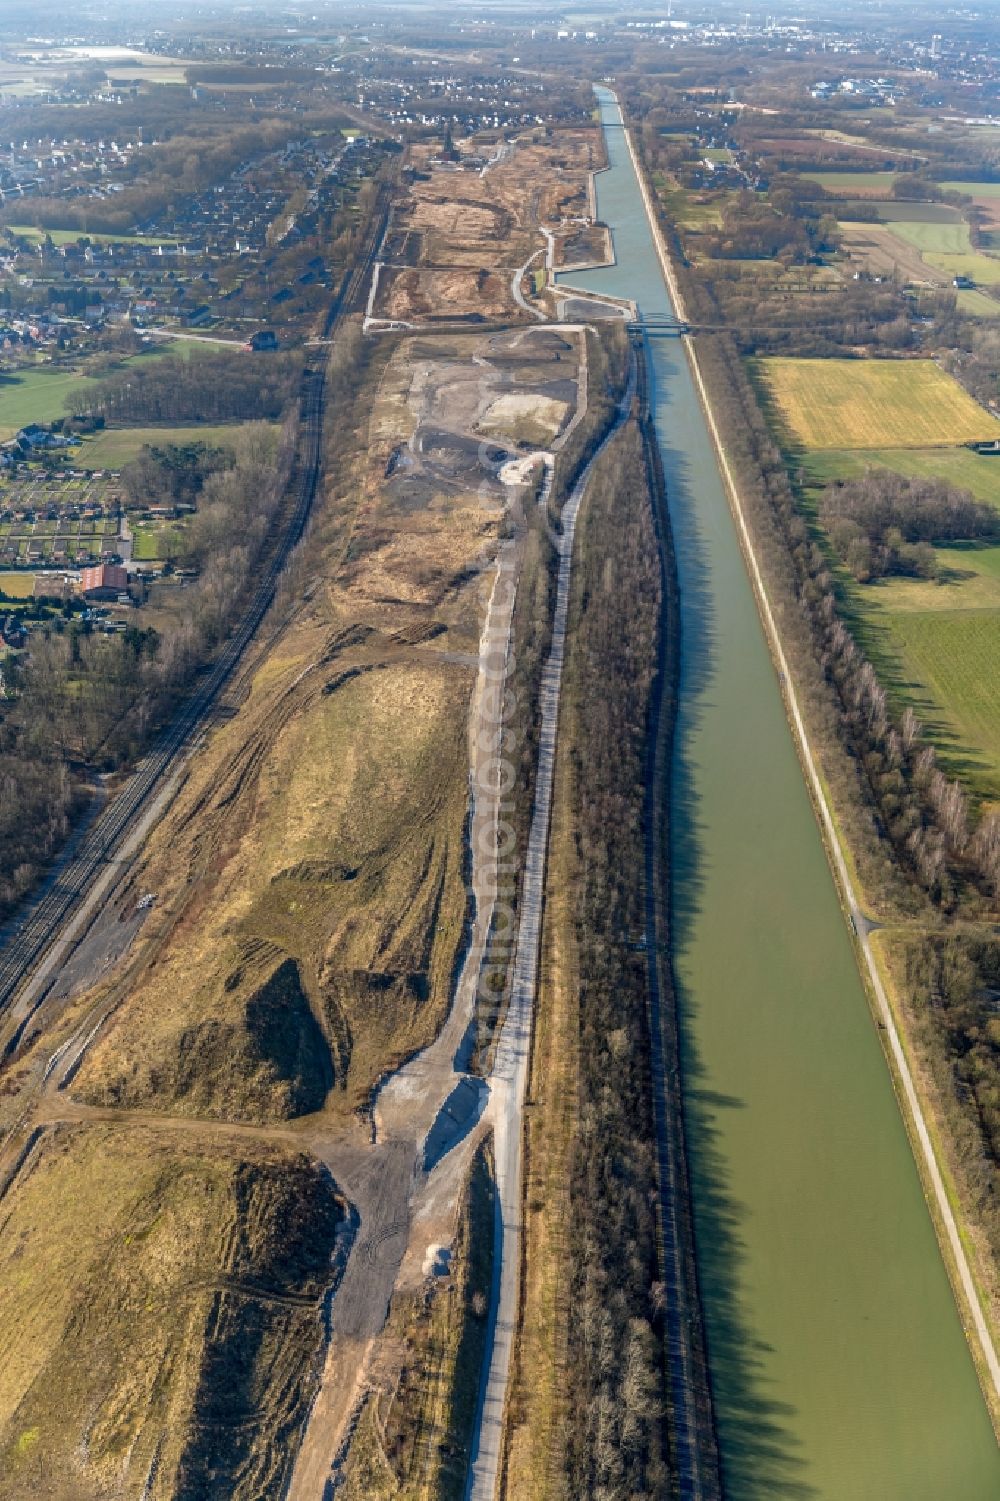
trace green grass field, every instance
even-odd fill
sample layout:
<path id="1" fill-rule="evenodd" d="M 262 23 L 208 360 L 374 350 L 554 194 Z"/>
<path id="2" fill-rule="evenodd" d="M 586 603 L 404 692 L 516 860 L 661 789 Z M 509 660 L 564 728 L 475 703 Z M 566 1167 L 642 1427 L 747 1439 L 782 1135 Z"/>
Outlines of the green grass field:
<path id="1" fill-rule="evenodd" d="M 1000 424 L 968 395 L 960 385 L 930 360 L 870 360 L 767 358 L 753 362 L 754 373 L 767 389 L 786 442 L 808 449 L 840 449 L 921 448 L 952 445 L 1000 436 Z"/>
<path id="2" fill-rule="evenodd" d="M 859 586 L 839 565 L 836 569 L 867 650 L 900 709 L 909 703 L 925 723 L 945 766 L 954 774 L 963 774 L 978 795 L 1000 799 L 1000 547 L 965 543 L 935 549 L 942 572 L 940 582 L 893 577 Z M 832 450 L 805 454 L 801 464 L 810 511 L 823 484 L 857 477 L 873 466 L 883 466 L 908 477 L 938 477 L 1000 508 L 1000 460 L 983 457 L 965 448 Z"/>
<path id="3" fill-rule="evenodd" d="M 869 595 L 878 608 L 891 614 L 930 613 L 991 609 L 1000 611 L 1000 547 L 967 542 L 934 549 L 941 572 L 940 580 L 894 577 L 879 581 L 876 585 L 859 587 L 858 592 L 861 596 Z"/>
<path id="4" fill-rule="evenodd" d="M 942 203 L 899 200 L 877 203 L 876 210 L 879 221 L 887 223 L 906 222 L 916 222 L 934 224 L 963 223 L 960 212 L 957 208 Z"/>
<path id="5" fill-rule="evenodd" d="M 833 450 L 817 451 L 805 455 L 801 461 L 807 485 L 817 488 L 835 480 L 859 477 L 868 467 L 881 465 L 905 476 L 939 478 L 959 488 L 967 489 L 978 499 L 1000 506 L 1000 458 L 983 457 L 964 447 L 950 448 L 912 449 Z"/>
<path id="6" fill-rule="evenodd" d="M 897 174 L 893 172 L 880 171 L 868 172 L 809 172 L 802 175 L 808 179 L 818 183 L 832 193 L 839 195 L 861 197 L 889 197 Z"/>
<path id="7" fill-rule="evenodd" d="M 222 346 L 206 340 L 172 338 L 151 341 L 135 356 L 129 357 L 144 361 L 161 359 L 168 356 L 188 360 L 194 358 L 199 358 L 211 353 L 218 353 Z"/>
<path id="8" fill-rule="evenodd" d="M 66 230 L 54 229 L 47 231 L 34 226 L 18 224 L 6 224 L 2 227 L 16 235 L 35 241 L 41 241 L 47 233 L 56 246 L 73 243 L 84 237 L 97 244 L 126 243 L 145 245 L 173 244 L 178 243 L 174 237 L 149 237 L 125 233 L 113 235 L 101 233 L 94 233 L 77 229 Z"/>
<path id="9" fill-rule="evenodd" d="M 972 317 L 995 318 L 1000 317 L 1000 303 L 985 293 L 978 290 L 965 290 L 957 292 L 957 305 L 960 312 Z"/>
<path id="10" fill-rule="evenodd" d="M 888 650 L 897 658 L 897 696 L 911 703 L 930 730 L 945 763 L 954 772 L 963 774 L 984 797 L 1000 798 L 1000 609 L 967 609 L 920 612 L 899 611 L 888 614 Z"/>
<path id="11" fill-rule="evenodd" d="M 133 558 L 137 561 L 147 562 L 157 560 L 159 556 L 158 535 L 158 529 L 152 526 L 138 525 L 133 528 Z"/>
<path id="12" fill-rule="evenodd" d="M 74 390 L 85 389 L 92 378 L 77 370 L 55 369 L 50 366 L 39 366 L 0 376 L 0 442 L 13 437 L 20 428 L 31 422 L 46 423 L 67 416 L 66 399 Z M 186 340 L 163 342 L 162 346 L 134 356 L 138 360 L 157 360 L 169 354 L 186 359 L 193 358 L 217 347 Z M 101 458 L 100 464 L 109 464 L 110 460 Z"/>
<path id="13" fill-rule="evenodd" d="M 973 254 L 966 222 L 931 222 L 916 220 L 895 220 L 893 224 L 893 232 L 922 252 L 933 252 L 950 255 Z"/>
<path id="14" fill-rule="evenodd" d="M 721 224 L 723 207 L 729 195 L 720 191 L 715 192 L 703 202 L 696 201 L 704 195 L 696 191 L 678 188 L 665 187 L 659 195 L 669 219 L 682 227 L 693 229 L 718 228 Z"/>
<path id="15" fill-rule="evenodd" d="M 193 442 L 201 442 L 210 446 L 229 447 L 240 430 L 240 423 L 219 425 L 195 425 L 109 429 L 85 439 L 76 459 L 78 465 L 89 469 L 118 468 L 136 458 L 144 446 L 182 445 Z"/>
<path id="16" fill-rule="evenodd" d="M 149 562 L 162 560 L 176 555 L 178 547 L 183 535 L 183 528 L 175 525 L 155 523 L 139 523 L 133 529 L 133 558 L 139 562 Z"/>
<path id="17" fill-rule="evenodd" d="M 963 275 L 978 283 L 990 286 L 1000 284 L 1000 260 L 972 250 L 966 254 L 942 254 L 929 251 L 923 253 L 923 258 L 930 264 L 952 276 Z"/>
<path id="18" fill-rule="evenodd" d="M 86 386 L 89 378 L 76 371 L 56 370 L 46 367 L 40 367 L 0 379 L 0 441 L 13 437 L 20 428 L 31 422 L 45 423 L 66 416 L 66 398 L 74 391 Z"/>
<path id="19" fill-rule="evenodd" d="M 991 199 L 1000 198 L 1000 182 L 974 182 L 966 180 L 959 181 L 949 181 L 941 183 L 941 187 L 947 191 L 956 191 L 976 198 Z"/>
<path id="20" fill-rule="evenodd" d="M 35 575 L 33 573 L 19 572 L 0 572 L 0 591 L 11 598 L 26 599 L 33 597 Z"/>

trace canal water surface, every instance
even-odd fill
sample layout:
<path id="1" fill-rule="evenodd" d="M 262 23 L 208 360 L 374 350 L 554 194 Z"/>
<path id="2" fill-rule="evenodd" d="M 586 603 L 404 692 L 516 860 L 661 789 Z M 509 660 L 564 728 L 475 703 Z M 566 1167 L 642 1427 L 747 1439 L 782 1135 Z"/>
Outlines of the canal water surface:
<path id="1" fill-rule="evenodd" d="M 657 427 L 664 460 L 680 572 L 683 632 L 679 729 L 673 779 L 673 897 L 698 1256 L 728 1496 L 742 1501 L 998 1501 L 1000 1460 L 798 763 L 706 427 L 679 339 L 651 339 Z M 634 297 L 647 318 L 672 314 L 614 98 L 600 89 L 611 168 L 597 178 L 599 213 L 613 228 L 616 266 L 566 278 L 593 291 Z"/>

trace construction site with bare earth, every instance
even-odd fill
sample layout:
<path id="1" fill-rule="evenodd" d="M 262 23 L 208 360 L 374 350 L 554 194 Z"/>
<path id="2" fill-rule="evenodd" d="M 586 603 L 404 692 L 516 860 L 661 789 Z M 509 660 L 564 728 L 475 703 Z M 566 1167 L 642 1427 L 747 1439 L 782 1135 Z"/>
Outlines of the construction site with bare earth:
<path id="1" fill-rule="evenodd" d="M 620 839 L 640 838 L 643 740 L 661 594 L 623 303 L 592 301 L 556 284 L 555 271 L 609 260 L 610 236 L 595 220 L 592 174 L 605 164 L 597 129 L 521 133 L 488 149 L 460 140 L 451 161 L 423 142 L 409 147 L 371 272 L 330 342 L 320 482 L 309 523 L 260 630 L 160 804 L 148 838 L 128 856 L 49 985 L 3 1023 L 0 1086 L 0 1496 L 133 1501 L 463 1497 L 471 1464 L 483 1497 L 512 1463 L 518 1496 L 543 1495 L 552 1464 L 569 1476 L 587 1441 L 563 1420 L 572 1396 L 566 1314 L 582 1225 L 571 1215 L 579 1069 L 594 1065 L 563 992 L 585 880 L 576 839 L 598 845 L 608 832 L 574 811 L 570 787 L 598 752 L 578 722 L 571 755 L 554 756 L 555 715 L 579 721 L 588 664 L 565 636 L 594 607 L 613 616 L 625 590 L 647 615 L 626 704 L 607 704 L 609 737 L 622 728 L 622 790 Z M 529 1213 L 532 1279 L 518 1291 L 522 1198 L 545 1172 L 562 1179 Z M 557 1116 L 546 1158 L 522 1163 L 522 1121 L 533 1106 Z M 526 1297 L 532 1334 L 550 1329 L 540 1363 L 526 1363 L 509 1325 Z M 664 1461 L 659 1417 L 636 1448 L 651 1476 Z M 553 923 L 542 930 L 550 824 L 557 880 Z M 637 1372 L 658 1364 L 626 1306 Z M 622 485 L 618 516 L 588 498 L 596 469 L 601 496 Z M 537 984 L 556 986 L 539 1032 L 533 1028 Z M 647 1212 L 635 1275 L 655 1256 Z M 643 924 L 635 890 L 620 921 Z M 580 503 L 577 575 L 569 574 Z"/>

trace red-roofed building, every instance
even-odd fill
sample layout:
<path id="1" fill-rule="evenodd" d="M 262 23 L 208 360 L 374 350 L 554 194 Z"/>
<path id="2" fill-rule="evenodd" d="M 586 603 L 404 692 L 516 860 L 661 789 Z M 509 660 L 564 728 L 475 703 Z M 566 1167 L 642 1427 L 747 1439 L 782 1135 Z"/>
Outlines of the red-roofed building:
<path id="1" fill-rule="evenodd" d="M 93 599 L 117 599 L 118 595 L 129 590 L 129 576 L 127 570 L 119 565 L 104 564 L 98 566 L 83 568 L 81 578 L 81 592 L 87 597 Z"/>

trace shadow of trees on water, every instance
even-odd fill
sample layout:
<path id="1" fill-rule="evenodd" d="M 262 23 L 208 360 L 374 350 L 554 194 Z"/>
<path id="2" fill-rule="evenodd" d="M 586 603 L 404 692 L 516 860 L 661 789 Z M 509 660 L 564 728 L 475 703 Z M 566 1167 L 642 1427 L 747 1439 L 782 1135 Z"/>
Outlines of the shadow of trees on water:
<path id="1" fill-rule="evenodd" d="M 819 1493 L 803 1479 L 806 1461 L 794 1431 L 795 1408 L 768 1395 L 765 1362 L 770 1348 L 749 1322 L 741 1298 L 741 1269 L 746 1253 L 742 1230 L 749 1211 L 731 1192 L 729 1166 L 721 1143 L 720 1121 L 725 1112 L 745 1109 L 744 1101 L 711 1091 L 695 1039 L 695 1017 L 708 998 L 691 994 L 675 973 L 684 1093 L 684 1116 L 695 1225 L 700 1300 L 706 1330 L 713 1399 L 727 1501 L 809 1501 Z M 678 718 L 673 751 L 671 805 L 671 948 L 677 954 L 692 940 L 704 896 L 706 873 L 695 749 L 713 689 L 718 646 L 706 535 L 708 524 L 698 502 L 704 483 L 718 483 L 713 456 L 708 451 L 709 472 L 693 464 L 687 442 L 693 422 L 702 422 L 680 342 L 660 340 L 651 351 L 652 398 L 662 453 L 679 578 L 682 643 Z"/>

